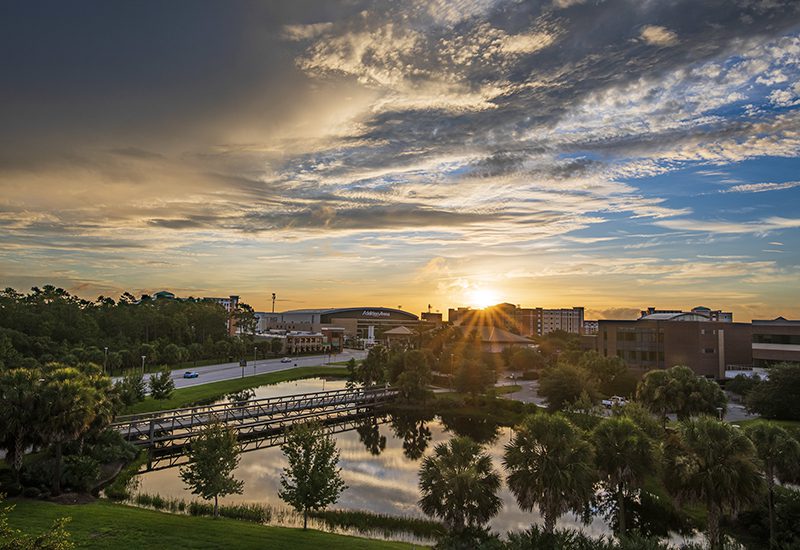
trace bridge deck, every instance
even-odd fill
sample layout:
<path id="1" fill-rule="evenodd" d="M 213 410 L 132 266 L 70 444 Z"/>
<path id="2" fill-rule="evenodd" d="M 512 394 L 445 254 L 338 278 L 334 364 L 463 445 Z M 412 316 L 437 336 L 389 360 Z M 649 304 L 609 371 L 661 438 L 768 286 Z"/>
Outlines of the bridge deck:
<path id="1" fill-rule="evenodd" d="M 182 447 L 207 424 L 218 421 L 232 427 L 240 438 L 273 432 L 294 424 L 314 419 L 327 421 L 357 416 L 364 411 L 389 402 L 399 394 L 396 389 L 386 387 L 375 389 L 343 389 L 253 400 L 244 403 L 211 405 L 170 410 L 153 413 L 118 417 L 111 426 L 121 433 L 125 439 L 140 446 L 164 448 L 170 446 Z"/>

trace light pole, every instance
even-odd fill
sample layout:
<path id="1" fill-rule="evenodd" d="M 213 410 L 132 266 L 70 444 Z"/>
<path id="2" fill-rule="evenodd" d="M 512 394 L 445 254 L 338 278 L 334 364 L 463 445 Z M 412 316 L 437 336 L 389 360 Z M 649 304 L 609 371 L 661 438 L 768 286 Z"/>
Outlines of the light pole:
<path id="1" fill-rule="evenodd" d="M 108 351 L 108 346 L 104 347 L 104 374 L 107 374 Z"/>
<path id="2" fill-rule="evenodd" d="M 141 357 L 142 361 L 142 377 L 144 377 L 145 371 L 145 365 L 146 355 L 142 355 Z"/>
<path id="3" fill-rule="evenodd" d="M 257 349 L 258 348 L 254 346 L 254 359 L 253 363 L 254 377 L 256 373 Z"/>

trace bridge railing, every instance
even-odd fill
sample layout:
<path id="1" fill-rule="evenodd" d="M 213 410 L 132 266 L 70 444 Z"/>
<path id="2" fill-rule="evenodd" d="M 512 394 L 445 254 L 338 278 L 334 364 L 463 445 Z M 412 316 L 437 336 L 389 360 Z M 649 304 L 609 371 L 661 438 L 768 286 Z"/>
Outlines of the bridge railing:
<path id="1" fill-rule="evenodd" d="M 169 410 L 139 415 L 119 416 L 111 426 L 129 440 L 144 440 L 152 444 L 160 440 L 176 439 L 176 434 L 190 435 L 212 421 L 219 421 L 231 425 L 238 431 L 246 426 L 252 428 L 269 424 L 276 419 L 286 419 L 292 416 L 299 418 L 309 417 L 308 411 L 314 411 L 337 410 L 348 410 L 385 402 L 395 397 L 398 392 L 394 388 L 383 387 L 372 389 L 359 388 L 316 392 L 253 400 L 243 403 L 210 405 Z"/>

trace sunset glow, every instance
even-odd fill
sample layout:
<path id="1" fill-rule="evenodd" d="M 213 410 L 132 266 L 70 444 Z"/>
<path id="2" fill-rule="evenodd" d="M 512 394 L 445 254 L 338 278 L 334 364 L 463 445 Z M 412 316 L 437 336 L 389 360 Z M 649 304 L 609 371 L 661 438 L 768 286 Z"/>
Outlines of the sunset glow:
<path id="1" fill-rule="evenodd" d="M 634 317 L 642 307 L 686 308 L 701 304 L 733 311 L 738 319 L 800 317 L 800 15 L 795 0 L 725 2 L 537 1 L 359 2 L 169 2 L 155 16 L 149 3 L 126 3 L 121 16 L 103 2 L 51 3 L 44 18 L 36 2 L 15 2 L 0 21 L 0 47 L 15 56 L 2 73 L 0 276 L 3 285 L 21 290 L 50 283 L 89 299 L 169 290 L 180 296 L 238 296 L 259 310 L 286 309 L 352 305 L 397 306 L 415 312 L 506 301 L 525 306 L 566 307 L 585 304 L 588 318 Z"/>

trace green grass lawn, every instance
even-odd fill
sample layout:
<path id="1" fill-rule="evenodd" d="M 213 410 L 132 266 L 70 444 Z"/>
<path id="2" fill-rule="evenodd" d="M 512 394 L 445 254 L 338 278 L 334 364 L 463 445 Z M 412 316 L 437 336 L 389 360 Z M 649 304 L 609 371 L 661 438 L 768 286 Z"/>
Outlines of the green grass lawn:
<path id="1" fill-rule="evenodd" d="M 141 402 L 126 408 L 123 414 L 137 414 L 189 406 L 196 404 L 206 404 L 221 399 L 227 394 L 245 389 L 292 380 L 322 376 L 346 376 L 347 370 L 340 367 L 318 366 L 314 367 L 301 367 L 270 373 L 203 384 L 175 390 L 171 398 L 166 400 L 155 400 L 149 397 Z"/>
<path id="2" fill-rule="evenodd" d="M 776 424 L 785 428 L 800 429 L 800 421 L 794 420 L 773 420 L 760 418 L 751 419 L 743 420 L 732 422 L 732 424 L 742 426 L 746 426 L 754 423 L 761 422 L 768 422 Z"/>
<path id="3" fill-rule="evenodd" d="M 410 549 L 412 545 L 330 534 L 318 531 L 264 526 L 241 521 L 176 515 L 99 501 L 90 504 L 65 506 L 47 502 L 26 500 L 12 500 L 7 503 L 16 506 L 9 516 L 10 525 L 27 533 L 39 533 L 45 530 L 59 517 L 72 517 L 67 528 L 78 548 L 95 549 L 205 549 L 320 549 Z"/>

